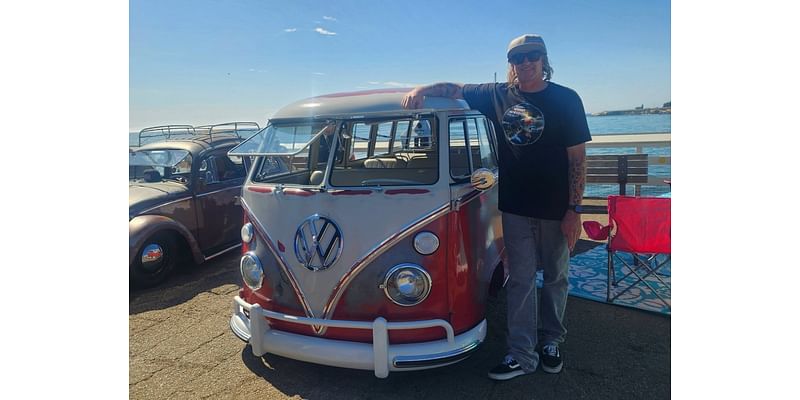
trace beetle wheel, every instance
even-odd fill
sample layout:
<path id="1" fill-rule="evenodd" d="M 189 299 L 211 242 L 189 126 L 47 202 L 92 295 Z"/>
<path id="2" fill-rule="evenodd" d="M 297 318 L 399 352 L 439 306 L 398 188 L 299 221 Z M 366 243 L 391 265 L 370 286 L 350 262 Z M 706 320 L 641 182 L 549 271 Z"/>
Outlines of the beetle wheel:
<path id="1" fill-rule="evenodd" d="M 173 236 L 167 233 L 157 233 L 147 239 L 139 250 L 130 268 L 130 279 L 135 286 L 142 287 L 152 287 L 164 281 L 171 273 L 175 266 L 177 257 L 176 251 L 177 247 Z"/>

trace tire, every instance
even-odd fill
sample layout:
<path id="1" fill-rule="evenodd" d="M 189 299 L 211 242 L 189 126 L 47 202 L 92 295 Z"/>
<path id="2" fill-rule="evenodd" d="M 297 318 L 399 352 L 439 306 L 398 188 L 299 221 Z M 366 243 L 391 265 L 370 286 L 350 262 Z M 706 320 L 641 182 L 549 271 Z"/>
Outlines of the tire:
<path id="1" fill-rule="evenodd" d="M 134 286 L 142 288 L 152 287 L 161 283 L 170 276 L 175 267 L 177 259 L 177 249 L 175 237 L 167 232 L 160 232 L 153 235 L 147 239 L 139 250 L 138 253 L 130 267 L 130 279 Z M 151 261 L 147 262 L 143 260 L 147 254 L 150 256 Z"/>

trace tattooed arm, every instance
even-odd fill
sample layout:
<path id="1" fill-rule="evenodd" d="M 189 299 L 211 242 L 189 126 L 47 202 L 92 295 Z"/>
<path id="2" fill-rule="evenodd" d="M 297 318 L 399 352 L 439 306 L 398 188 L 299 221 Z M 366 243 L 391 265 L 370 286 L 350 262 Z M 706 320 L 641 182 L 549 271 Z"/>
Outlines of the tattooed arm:
<path id="1" fill-rule="evenodd" d="M 403 99 L 401 103 L 402 106 L 407 109 L 417 109 L 423 107 L 424 97 L 426 96 L 437 97 L 446 97 L 454 99 L 463 99 L 463 84 L 444 82 L 425 86 L 419 86 L 409 91 Z"/>
<path id="2" fill-rule="evenodd" d="M 568 161 L 569 195 L 569 205 L 581 205 L 585 186 L 586 162 L 585 143 L 580 144 L 567 148 Z M 568 241 L 570 251 L 573 249 L 575 244 L 580 237 L 581 231 L 581 216 L 570 209 L 566 213 L 561 225 L 561 229 Z"/>

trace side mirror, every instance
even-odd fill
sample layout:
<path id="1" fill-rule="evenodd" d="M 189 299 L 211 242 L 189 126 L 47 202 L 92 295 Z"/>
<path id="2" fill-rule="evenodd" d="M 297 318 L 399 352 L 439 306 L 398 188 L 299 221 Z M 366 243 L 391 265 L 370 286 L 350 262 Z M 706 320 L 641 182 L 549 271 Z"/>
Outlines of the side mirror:
<path id="1" fill-rule="evenodd" d="M 483 191 L 487 190 L 494 186 L 497 179 L 494 173 L 490 170 L 486 168 L 479 168 L 473 172 L 470 179 L 472 187 L 478 190 Z"/>

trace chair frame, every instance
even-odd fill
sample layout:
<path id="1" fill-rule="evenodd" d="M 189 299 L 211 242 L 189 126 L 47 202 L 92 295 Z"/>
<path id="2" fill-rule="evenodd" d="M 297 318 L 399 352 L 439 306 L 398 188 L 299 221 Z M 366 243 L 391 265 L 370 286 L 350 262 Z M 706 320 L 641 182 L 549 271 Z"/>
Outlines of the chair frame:
<path id="1" fill-rule="evenodd" d="M 661 294 L 659 290 L 654 287 L 648 282 L 647 278 L 651 276 L 655 278 L 671 292 L 671 285 L 662 279 L 663 274 L 658 272 L 671 261 L 671 253 L 638 253 L 633 251 L 621 250 L 614 250 L 611 248 L 613 240 L 618 235 L 612 226 L 617 224 L 612 219 L 609 206 L 609 223 L 612 227 L 608 234 L 608 238 L 606 249 L 608 253 L 607 302 L 612 303 L 621 296 L 633 288 L 641 283 L 648 287 L 666 307 L 671 310 L 671 306 Z M 632 275 L 637 279 L 631 284 L 625 283 L 628 286 L 620 291 L 611 289 L 616 288 Z M 630 254 L 633 258 L 633 262 L 629 263 L 624 259 L 618 253 Z M 621 261 L 620 271 L 622 276 L 618 277 L 616 273 L 616 264 L 615 259 Z M 656 257 L 663 254 L 667 258 L 660 260 Z"/>
<path id="2" fill-rule="evenodd" d="M 652 275 L 668 289 L 671 290 L 671 285 L 663 280 L 657 271 L 663 267 L 671 260 L 671 254 L 666 254 L 666 259 L 660 262 L 658 261 L 657 256 L 664 253 L 649 254 L 645 257 L 638 253 L 621 252 L 633 255 L 633 266 L 618 255 L 621 251 L 617 251 L 611 250 L 609 245 L 607 245 L 608 257 L 608 269 L 607 302 L 611 303 L 622 295 L 641 282 L 647 286 L 669 310 L 671 308 L 670 304 L 660 295 L 658 290 L 649 283 L 646 278 Z M 612 296 L 612 286 L 616 287 L 631 275 L 635 275 L 638 279 L 629 285 L 621 291 L 617 292 Z M 616 277 L 615 257 L 622 263 L 621 270 L 623 273 L 625 268 L 629 269 L 625 275 L 618 279 Z M 643 275 L 638 274 L 641 269 L 645 270 Z"/>

